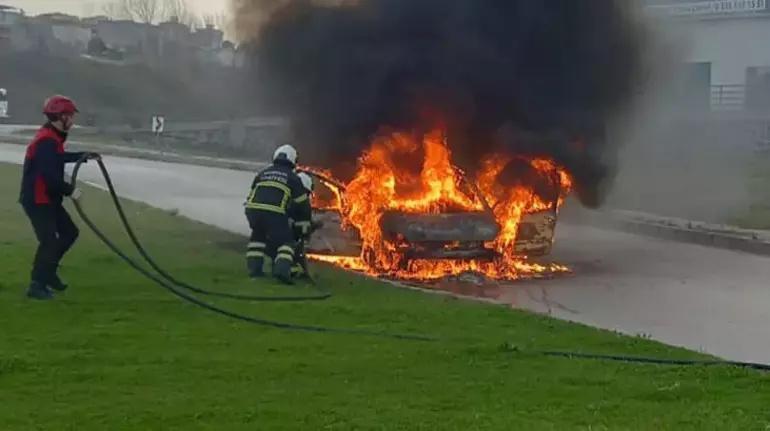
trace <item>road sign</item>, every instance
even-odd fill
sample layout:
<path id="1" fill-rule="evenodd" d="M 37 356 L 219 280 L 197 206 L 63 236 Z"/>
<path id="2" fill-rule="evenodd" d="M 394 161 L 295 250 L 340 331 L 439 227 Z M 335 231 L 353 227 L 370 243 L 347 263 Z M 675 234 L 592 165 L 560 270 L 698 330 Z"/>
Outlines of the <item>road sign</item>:
<path id="1" fill-rule="evenodd" d="M 156 134 L 160 134 L 163 133 L 165 124 L 165 117 L 163 116 L 153 116 L 152 119 L 152 132 Z"/>
<path id="2" fill-rule="evenodd" d="M 9 117 L 8 112 L 8 105 L 7 90 L 4 88 L 0 88 L 0 118 L 7 118 Z"/>

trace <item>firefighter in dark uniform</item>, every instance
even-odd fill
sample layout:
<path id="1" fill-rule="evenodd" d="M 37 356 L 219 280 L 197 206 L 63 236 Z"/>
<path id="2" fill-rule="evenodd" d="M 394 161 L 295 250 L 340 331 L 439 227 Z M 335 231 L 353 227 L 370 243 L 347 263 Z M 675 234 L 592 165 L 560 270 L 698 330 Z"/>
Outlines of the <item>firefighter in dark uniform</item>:
<path id="1" fill-rule="evenodd" d="M 272 165 L 262 171 L 255 177 L 246 204 L 246 215 L 252 232 L 247 253 L 247 264 L 249 275 L 253 278 L 263 276 L 263 267 L 269 244 L 275 251 L 273 263 L 273 276 L 287 284 L 292 284 L 291 271 L 294 262 L 295 244 L 289 222 L 289 215 L 296 205 L 309 205 L 309 196 L 295 172 L 297 157 L 297 150 L 290 145 L 283 145 L 275 151 Z"/>
<path id="2" fill-rule="evenodd" d="M 56 95 L 46 100 L 43 111 L 49 121 L 40 128 L 26 150 L 19 201 L 31 223 L 39 243 L 35 256 L 31 276 L 31 283 L 27 292 L 27 297 L 44 300 L 54 298 L 51 289 L 62 291 L 67 288 L 56 273 L 62 258 L 74 243 L 80 232 L 62 205 L 63 196 L 77 197 L 77 193 L 73 185 L 64 181 L 64 164 L 75 162 L 84 157 L 97 158 L 99 154 L 89 153 L 65 152 L 64 145 L 67 135 L 74 122 L 74 116 L 78 111 L 73 101 L 66 97 Z"/>
<path id="3" fill-rule="evenodd" d="M 293 206 L 290 215 L 290 222 L 296 247 L 295 250 L 295 262 L 291 269 L 292 277 L 303 278 L 309 277 L 305 270 L 307 267 L 307 258 L 305 252 L 305 245 L 316 227 L 312 219 L 312 213 L 311 200 L 309 199 L 305 202 Z M 311 196 L 313 191 L 313 181 L 310 175 L 304 172 L 299 172 L 298 176 L 306 192 Z"/>

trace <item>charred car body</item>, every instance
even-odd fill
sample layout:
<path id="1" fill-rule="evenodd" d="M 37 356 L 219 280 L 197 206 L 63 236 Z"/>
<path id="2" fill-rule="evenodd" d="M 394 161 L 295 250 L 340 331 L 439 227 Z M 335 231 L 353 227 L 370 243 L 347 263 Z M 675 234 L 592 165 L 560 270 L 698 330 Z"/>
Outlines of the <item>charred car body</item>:
<path id="1" fill-rule="evenodd" d="M 383 212 L 379 220 L 382 241 L 388 242 L 390 254 L 400 268 L 406 269 L 413 260 L 493 260 L 501 255 L 492 245 L 502 230 L 495 216 L 494 208 L 480 192 L 475 182 L 455 168 L 462 180 L 463 192 L 484 203 L 484 211 L 454 211 L 438 213 L 415 213 L 390 210 Z M 314 201 L 314 217 L 324 223 L 308 245 L 308 251 L 314 254 L 360 257 L 371 267 L 377 268 L 377 261 L 373 250 L 365 248 L 360 236 L 354 227 L 346 226 L 340 209 L 342 205 L 320 205 Z M 543 183 L 538 192 L 549 201 L 548 208 L 522 214 L 518 224 L 518 230 L 512 246 L 514 254 L 523 258 L 549 255 L 553 244 L 558 212 L 560 190 L 554 189 L 553 184 L 560 184 L 556 181 Z M 345 198 L 345 185 L 314 169 L 305 169 L 307 173 L 314 176 L 321 185 L 316 192 L 322 196 L 318 201 L 328 202 L 336 198 L 341 204 Z M 520 172 L 511 172 L 517 177 L 532 181 Z"/>

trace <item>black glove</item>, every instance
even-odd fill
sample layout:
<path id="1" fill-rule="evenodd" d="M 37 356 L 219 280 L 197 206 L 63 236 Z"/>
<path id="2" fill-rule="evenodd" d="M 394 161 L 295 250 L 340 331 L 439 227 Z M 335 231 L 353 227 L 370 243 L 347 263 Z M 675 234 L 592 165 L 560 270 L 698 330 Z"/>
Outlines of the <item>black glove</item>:
<path id="1" fill-rule="evenodd" d="M 63 195 L 68 197 L 72 196 L 73 193 L 75 189 L 74 185 L 70 184 L 71 183 L 64 182 L 64 186 L 62 191 Z"/>
<path id="2" fill-rule="evenodd" d="M 88 160 L 97 160 L 101 159 L 101 155 L 99 153 L 93 152 L 88 152 L 86 153 L 85 153 L 87 161 Z"/>

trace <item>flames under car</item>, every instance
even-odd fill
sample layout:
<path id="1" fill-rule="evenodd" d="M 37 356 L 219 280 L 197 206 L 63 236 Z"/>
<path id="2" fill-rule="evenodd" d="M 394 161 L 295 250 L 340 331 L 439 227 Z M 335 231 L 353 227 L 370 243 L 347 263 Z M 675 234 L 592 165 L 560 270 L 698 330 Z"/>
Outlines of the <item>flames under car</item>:
<path id="1" fill-rule="evenodd" d="M 451 211 L 439 213 L 415 213 L 392 210 L 384 211 L 379 220 L 382 241 L 387 242 L 391 257 L 400 269 L 406 269 L 413 260 L 464 260 L 493 261 L 501 255 L 491 244 L 500 235 L 501 227 L 496 220 L 493 210 L 478 190 L 477 185 L 458 169 L 454 168 L 461 180 L 464 192 L 483 202 L 485 211 Z M 365 248 L 358 232 L 354 227 L 345 225 L 339 208 L 314 203 L 314 218 L 324 223 L 307 246 L 308 252 L 319 255 L 350 256 L 361 257 L 369 267 L 377 269 L 378 264 L 373 250 Z M 547 209 L 522 214 L 513 246 L 513 255 L 523 257 L 543 256 L 550 253 L 553 243 L 559 203 L 559 191 L 551 194 Z M 308 173 L 314 176 L 321 186 L 316 189 L 317 194 L 333 196 L 344 201 L 346 186 L 310 168 Z M 329 201 L 328 197 L 319 200 Z"/>

